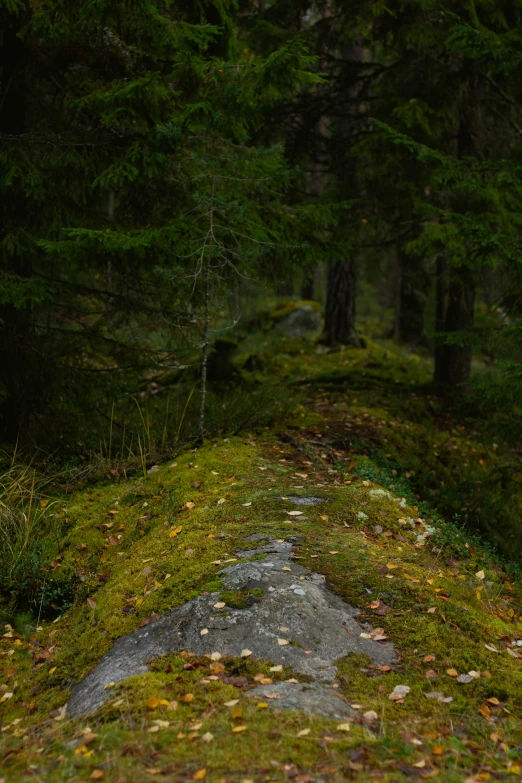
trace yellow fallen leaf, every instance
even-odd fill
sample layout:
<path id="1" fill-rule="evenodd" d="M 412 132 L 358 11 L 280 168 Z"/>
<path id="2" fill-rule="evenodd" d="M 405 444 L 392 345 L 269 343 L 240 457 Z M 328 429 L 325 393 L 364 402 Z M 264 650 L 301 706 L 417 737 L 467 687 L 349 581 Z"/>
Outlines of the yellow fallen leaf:
<path id="1" fill-rule="evenodd" d="M 147 699 L 146 705 L 148 708 L 153 710 L 157 708 L 160 704 L 160 700 L 157 696 L 152 696 Z"/>
<path id="2" fill-rule="evenodd" d="M 311 729 L 309 728 L 305 729 L 304 729 L 298 732 L 297 737 L 302 737 L 306 736 L 310 733 Z"/>
<path id="3" fill-rule="evenodd" d="M 445 751 L 444 747 L 441 745 L 435 745 L 432 749 L 431 751 L 432 755 L 443 755 Z"/>
<path id="4" fill-rule="evenodd" d="M 338 731 L 342 731 L 346 732 L 350 731 L 350 727 L 351 728 L 349 723 L 344 723 L 337 725 L 337 727 L 336 727 Z"/>
<path id="5" fill-rule="evenodd" d="M 247 730 L 247 726 L 245 725 L 240 725 L 242 726 L 237 726 L 232 729 L 233 732 L 236 733 L 240 733 Z"/>
<path id="6" fill-rule="evenodd" d="M 180 525 L 178 525 L 178 526 L 172 529 L 169 533 L 169 537 L 172 538 L 178 535 L 182 530 L 182 526 Z"/>
<path id="7" fill-rule="evenodd" d="M 217 662 L 215 661 L 220 661 L 222 657 L 222 653 L 216 651 L 211 653 L 210 658 L 212 661 Z"/>
<path id="8" fill-rule="evenodd" d="M 240 657 L 244 658 L 248 657 L 252 655 L 252 651 L 246 648 L 241 651 L 241 655 Z"/>
<path id="9" fill-rule="evenodd" d="M 281 665 L 276 665 L 272 667 L 270 667 L 270 671 L 273 672 L 280 672 L 283 670 L 283 666 Z"/>
<path id="10" fill-rule="evenodd" d="M 234 707 L 235 705 L 239 703 L 239 699 L 233 699 L 235 700 L 231 700 L 224 703 L 224 706 L 230 707 Z"/>
<path id="11" fill-rule="evenodd" d="M 485 578 L 485 574 L 484 570 L 481 570 L 475 574 L 475 577 L 480 580 L 484 580 Z"/>
<path id="12" fill-rule="evenodd" d="M 217 501 L 217 505 L 225 504 L 226 500 L 225 498 L 221 498 Z"/>
<path id="13" fill-rule="evenodd" d="M 193 702 L 195 697 L 193 693 L 188 693 L 181 697 L 181 701 L 183 701 L 185 703 L 189 703 Z"/>
<path id="14" fill-rule="evenodd" d="M 446 674 L 451 677 L 457 677 L 458 675 L 458 671 L 453 668 L 451 668 L 446 670 Z"/>
<path id="15" fill-rule="evenodd" d="M 56 667 L 52 667 L 49 671 L 49 675 L 51 675 L 56 671 L 57 667 L 55 666 Z"/>
<path id="16" fill-rule="evenodd" d="M 203 769 L 199 769 L 196 773 L 195 772 L 192 778 L 194 780 L 202 780 L 205 778 L 206 772 L 206 768 L 201 768 Z"/>
<path id="17" fill-rule="evenodd" d="M 94 780 L 102 780 L 105 776 L 105 772 L 100 769 L 96 769 L 91 773 L 90 778 Z"/>
<path id="18" fill-rule="evenodd" d="M 189 510 L 195 507 L 195 503 L 191 501 L 187 501 L 183 506 L 184 511 L 185 510 Z"/>
<path id="19" fill-rule="evenodd" d="M 265 709 L 269 707 L 269 704 L 266 702 L 258 702 L 257 704 L 257 708 L 261 709 Z"/>
<path id="20" fill-rule="evenodd" d="M 282 638 L 278 638 L 277 641 L 280 646 L 285 646 L 289 644 L 290 642 L 287 640 Z"/>

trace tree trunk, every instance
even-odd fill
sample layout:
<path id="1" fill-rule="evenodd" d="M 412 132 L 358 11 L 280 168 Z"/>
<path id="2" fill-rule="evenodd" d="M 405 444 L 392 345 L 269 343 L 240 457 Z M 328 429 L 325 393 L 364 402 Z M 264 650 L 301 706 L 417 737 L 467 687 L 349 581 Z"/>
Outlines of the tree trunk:
<path id="1" fill-rule="evenodd" d="M 400 304 L 398 320 L 399 339 L 411 345 L 417 345 L 421 343 L 424 337 L 424 314 L 427 297 L 427 293 L 430 283 L 430 278 L 422 262 L 407 256 L 399 251 L 400 285 Z"/>
<path id="2" fill-rule="evenodd" d="M 343 260 L 333 260 L 329 261 L 325 321 L 324 342 L 328 345 L 342 344 L 357 347 L 361 346 L 355 327 L 357 283 L 356 267 L 354 257 Z M 334 151 L 335 163 L 335 172 L 340 194 L 345 198 L 352 198 L 357 192 L 356 174 L 354 163 L 348 154 L 352 141 L 354 130 L 354 118 L 345 115 L 341 117 L 336 131 L 337 135 Z M 364 48 L 356 43 L 343 46 L 343 58 L 360 64 L 364 58 Z M 361 92 L 362 86 L 359 81 L 355 81 L 346 89 L 348 101 L 352 102 Z M 345 228 L 341 220 L 336 230 L 339 236 L 343 235 Z"/>
<path id="3" fill-rule="evenodd" d="M 27 344 L 31 329 L 31 309 L 29 305 L 18 308 L 9 303 L 3 303 L 0 307 L 0 440 L 16 444 L 30 408 L 31 393 L 35 393 L 29 380 L 32 374 L 30 368 L 35 355 L 28 350 Z M 19 29 L 8 19 L 0 30 L 1 41 L 0 56 L 0 129 L 3 133 L 15 135 L 23 134 L 27 130 L 26 113 L 26 76 L 27 52 L 23 43 L 18 36 Z M 31 260 L 27 254 L 21 255 L 15 252 L 9 257 L 6 250 L 3 263 L 5 271 L 19 278 L 31 277 Z M 23 215 L 25 204 L 19 203 L 18 207 Z"/>
<path id="4" fill-rule="evenodd" d="M 301 299 L 309 301 L 313 301 L 315 296 L 315 281 L 313 271 L 305 279 L 302 284 L 301 289 Z"/>
<path id="5" fill-rule="evenodd" d="M 441 351 L 438 366 L 436 354 L 436 362 L 435 375 L 438 393 L 446 397 L 450 397 L 467 392 L 467 385 L 470 379 L 472 355 L 472 348 L 469 336 L 462 335 L 458 342 L 453 343 L 451 339 L 455 333 L 473 330 L 474 322 L 474 311 L 476 288 L 472 273 L 464 268 L 454 270 L 447 284 L 447 290 L 444 332 L 447 337 Z"/>
<path id="6" fill-rule="evenodd" d="M 331 346 L 339 344 L 361 347 L 355 326 L 356 294 L 356 272 L 354 260 L 346 261 L 331 261 L 329 265 L 327 297 L 325 312 L 325 327 L 324 340 L 326 344 Z"/>
<path id="7" fill-rule="evenodd" d="M 445 355 L 446 345 L 444 336 L 446 320 L 447 296 L 447 279 L 446 281 L 447 267 L 446 260 L 444 255 L 440 255 L 437 259 L 436 266 L 436 317 L 435 330 L 436 334 L 435 353 L 435 367 L 434 382 L 437 392 L 442 393 L 445 385 Z"/>
<path id="8" fill-rule="evenodd" d="M 472 351 L 470 336 L 463 335 L 457 342 L 452 342 L 452 336 L 461 331 L 470 332 L 474 326 L 474 313 L 476 290 L 476 284 L 472 270 L 463 266 L 450 267 L 439 276 L 439 265 L 437 271 L 437 333 L 448 335 L 443 344 L 439 346 L 435 354 L 435 385 L 438 393 L 450 399 L 460 394 L 466 394 L 471 373 Z M 471 77 L 461 103 L 456 136 L 456 157 L 460 159 L 473 157 L 479 160 L 483 159 L 484 129 L 482 111 L 484 99 L 484 85 L 479 74 L 475 74 Z M 450 206 L 456 212 L 464 213 L 470 210 L 469 201 L 464 197 L 458 196 Z"/>

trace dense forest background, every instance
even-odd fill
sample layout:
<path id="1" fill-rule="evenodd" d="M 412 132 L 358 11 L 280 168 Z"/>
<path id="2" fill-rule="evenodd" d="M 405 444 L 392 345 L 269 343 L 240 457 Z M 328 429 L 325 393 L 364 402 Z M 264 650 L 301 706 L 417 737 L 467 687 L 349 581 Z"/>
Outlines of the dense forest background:
<path id="1" fill-rule="evenodd" d="M 19 459 L 38 471 L 65 471 L 67 490 L 95 477 L 146 471 L 171 450 L 276 421 L 288 402 L 288 382 L 250 346 L 239 364 L 232 359 L 242 340 L 302 306 L 325 317 L 313 347 L 317 354 L 388 344 L 422 360 L 432 374 L 417 385 L 442 423 L 451 416 L 492 443 L 503 437 L 507 455 L 488 479 L 495 512 L 508 514 L 510 522 L 491 523 L 492 506 L 477 498 L 474 480 L 459 484 L 443 506 L 481 530 L 494 526 L 497 545 L 517 528 L 514 509 L 498 511 L 518 488 L 522 412 L 521 357 L 522 87 L 522 6 L 519 0 L 452 2 L 433 0 L 292 0 L 232 0 L 46 3 L 3 0 L 0 6 L 0 226 L 0 436 L 7 471 Z M 355 386 L 355 376 L 342 379 L 346 390 Z M 398 380 L 382 375 L 391 392 Z"/>

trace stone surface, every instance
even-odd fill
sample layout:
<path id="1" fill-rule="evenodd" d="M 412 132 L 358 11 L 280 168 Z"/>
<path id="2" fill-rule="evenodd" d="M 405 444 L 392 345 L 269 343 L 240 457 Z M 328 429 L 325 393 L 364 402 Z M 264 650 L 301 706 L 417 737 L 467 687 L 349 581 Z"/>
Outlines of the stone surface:
<path id="1" fill-rule="evenodd" d="M 148 671 L 147 662 L 156 657 L 184 649 L 199 655 L 216 651 L 225 656 L 239 656 L 245 648 L 251 650 L 253 657 L 292 667 L 294 671 L 310 676 L 321 687 L 307 690 L 291 690 L 286 694 L 295 708 L 309 710 L 322 695 L 323 706 L 318 714 L 326 714 L 328 700 L 333 698 L 331 684 L 336 678 L 336 660 L 350 653 L 366 654 L 377 664 L 391 663 L 396 657 L 392 645 L 363 638 L 359 634 L 370 631 L 369 626 L 359 624 L 356 619 L 358 611 L 327 589 L 324 576 L 313 572 L 292 561 L 292 541 L 271 541 L 261 546 L 262 536 L 249 538 L 253 542 L 258 541 L 260 546 L 237 554 L 238 562 L 228 566 L 221 571 L 225 591 L 263 589 L 263 596 L 244 609 L 227 608 L 221 612 L 213 607 L 219 599 L 219 593 L 203 595 L 178 607 L 159 619 L 117 640 L 95 669 L 73 690 L 67 711 L 70 716 L 89 712 L 101 706 L 109 695 L 105 685 Z M 335 712 L 340 710 L 340 699 L 335 695 Z M 250 560 L 255 555 L 266 555 L 263 560 Z M 209 632 L 202 636 L 200 632 L 205 628 Z"/>
<path id="2" fill-rule="evenodd" d="M 336 720 L 342 720 L 353 716 L 355 712 L 346 702 L 339 697 L 336 691 L 330 684 L 320 683 L 300 683 L 278 682 L 271 685 L 261 685 L 246 694 L 247 696 L 261 700 L 266 700 L 273 709 L 298 710 L 306 713 Z"/>
<path id="3" fill-rule="evenodd" d="M 315 308 L 310 305 L 305 305 L 295 310 L 278 325 L 278 330 L 288 337 L 299 339 L 314 336 L 320 333 L 322 329 L 322 319 L 320 314 Z"/>
<path id="4" fill-rule="evenodd" d="M 315 497 L 311 496 L 312 497 L 293 496 L 291 495 L 286 498 L 295 505 L 302 506 L 311 506 L 323 504 L 328 502 L 328 499 L 324 498 Z"/>

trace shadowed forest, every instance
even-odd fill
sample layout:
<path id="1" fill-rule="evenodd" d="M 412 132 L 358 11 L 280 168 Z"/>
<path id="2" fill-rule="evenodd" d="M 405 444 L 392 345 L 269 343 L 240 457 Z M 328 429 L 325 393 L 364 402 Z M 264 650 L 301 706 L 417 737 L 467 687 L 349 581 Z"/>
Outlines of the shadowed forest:
<path id="1" fill-rule="evenodd" d="M 521 780 L 522 761 L 522 0 L 357 0 L 154 0 L 77 2 L 0 0 L 0 781 L 207 781 L 211 783 L 305 783 Z"/>

